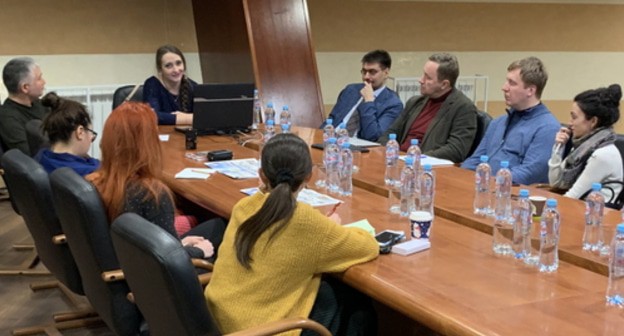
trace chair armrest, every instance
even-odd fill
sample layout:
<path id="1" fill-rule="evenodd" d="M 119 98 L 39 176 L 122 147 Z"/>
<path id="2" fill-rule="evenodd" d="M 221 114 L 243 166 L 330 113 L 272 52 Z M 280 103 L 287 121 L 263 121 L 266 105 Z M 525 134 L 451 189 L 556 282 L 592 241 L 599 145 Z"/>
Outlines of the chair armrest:
<path id="1" fill-rule="evenodd" d="M 66 236 L 65 234 L 60 234 L 52 237 L 52 242 L 56 245 L 62 245 L 67 243 Z"/>
<path id="2" fill-rule="evenodd" d="M 118 269 L 118 270 L 107 271 L 102 273 L 102 279 L 106 282 L 111 282 L 125 280 L 125 277 L 122 270 Z"/>
<path id="3" fill-rule="evenodd" d="M 251 328 L 246 330 L 228 334 L 228 336 L 257 336 L 272 335 L 291 330 L 300 329 L 306 329 L 314 331 L 323 336 L 331 336 L 331 333 L 323 326 L 317 322 L 308 319 L 300 318 L 291 318 L 269 323 Z"/>
<path id="4" fill-rule="evenodd" d="M 214 270 L 213 269 L 213 264 L 209 262 L 204 259 L 193 258 L 191 260 L 194 267 L 200 268 L 210 271 Z"/>
<path id="5" fill-rule="evenodd" d="M 203 273 L 205 274 L 200 274 L 198 275 L 198 279 L 203 288 L 204 287 L 210 282 L 212 275 L 212 273 Z"/>

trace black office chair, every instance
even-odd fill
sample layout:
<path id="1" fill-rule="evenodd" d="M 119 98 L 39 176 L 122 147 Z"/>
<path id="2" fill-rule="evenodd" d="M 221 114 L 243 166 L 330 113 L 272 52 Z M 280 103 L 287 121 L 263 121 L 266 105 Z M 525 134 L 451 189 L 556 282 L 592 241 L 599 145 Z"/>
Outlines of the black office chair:
<path id="1" fill-rule="evenodd" d="M 190 259 L 179 240 L 172 236 L 164 230 L 133 213 L 125 213 L 114 221 L 111 228 L 111 235 L 126 278 L 131 288 L 134 299 L 147 320 L 151 335 L 221 335 L 207 307 L 202 288 Z M 260 326 L 244 331 L 244 335 L 270 335 L 294 329 L 310 329 L 321 335 L 332 335 L 323 326 L 311 320 L 300 318 L 292 318 Z"/>
<path id="2" fill-rule="evenodd" d="M 129 289 L 120 270 L 119 263 L 113 247 L 109 231 L 109 224 L 104 206 L 97 191 L 94 186 L 76 173 L 70 168 L 66 167 L 55 170 L 50 176 L 50 182 L 54 198 L 54 205 L 82 278 L 85 293 L 93 308 L 110 329 L 117 335 L 137 335 L 148 334 L 143 319 L 136 305 L 127 300 Z"/>
<path id="3" fill-rule="evenodd" d="M 474 141 L 468 155 L 468 157 L 472 155 L 480 143 L 492 119 L 492 118 L 487 112 L 481 111 L 477 111 L 477 129 Z"/>
<path id="4" fill-rule="evenodd" d="M 45 148 L 49 148 L 50 144 L 49 140 L 47 136 L 44 132 L 41 127 L 42 121 L 37 119 L 33 119 L 27 123 L 25 127 L 26 131 L 26 136 L 29 148 L 30 156 L 33 157 L 38 153 L 40 149 Z"/>
<path id="5" fill-rule="evenodd" d="M 143 85 L 126 85 L 118 88 L 114 91 L 113 98 L 112 109 L 114 109 L 120 105 L 125 101 L 132 101 L 143 102 Z"/>
<path id="6" fill-rule="evenodd" d="M 34 241 L 40 259 L 46 267 L 64 287 L 58 287 L 72 300 L 72 294 L 66 290 L 79 295 L 84 295 L 82 280 L 72 254 L 68 246 L 52 203 L 52 195 L 47 172 L 35 161 L 17 149 L 11 149 L 2 158 L 2 163 L 5 168 L 5 176 L 11 186 L 12 196 L 17 207 L 21 210 L 22 216 Z M 84 317 L 93 316 L 92 310 L 86 308 L 79 312 L 59 315 L 55 316 L 56 321 L 73 320 L 72 323 L 54 324 L 50 326 L 32 327 L 26 328 L 32 332 L 15 332 L 20 335 L 43 332 L 45 328 L 53 327 L 59 330 L 80 327 L 89 322 L 98 323 L 98 319 L 86 320 L 75 320 Z M 58 283 L 31 286 L 33 290 L 57 287 Z"/>

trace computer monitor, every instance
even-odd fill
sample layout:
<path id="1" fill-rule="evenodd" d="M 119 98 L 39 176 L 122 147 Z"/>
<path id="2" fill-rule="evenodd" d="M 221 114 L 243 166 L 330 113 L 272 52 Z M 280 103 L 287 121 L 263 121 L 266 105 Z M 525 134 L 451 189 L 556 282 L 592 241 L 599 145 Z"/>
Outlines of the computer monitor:
<path id="1" fill-rule="evenodd" d="M 202 98 L 210 100 L 213 99 L 225 99 L 248 98 L 253 98 L 254 91 L 255 87 L 254 83 L 211 83 L 207 84 L 199 84 L 194 88 L 193 93 L 195 98 Z"/>

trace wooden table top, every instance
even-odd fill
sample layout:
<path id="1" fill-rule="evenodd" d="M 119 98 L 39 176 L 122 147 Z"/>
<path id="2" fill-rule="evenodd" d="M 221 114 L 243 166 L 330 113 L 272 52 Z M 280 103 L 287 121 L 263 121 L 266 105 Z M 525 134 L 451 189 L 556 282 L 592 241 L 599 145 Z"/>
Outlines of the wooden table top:
<path id="1" fill-rule="evenodd" d="M 619 329 L 624 328 L 624 315 L 618 310 L 606 309 L 604 295 L 608 278 L 562 261 L 558 271 L 552 274 L 541 274 L 536 269 L 507 257 L 495 257 L 491 251 L 491 235 L 437 214 L 432 228 L 431 249 L 407 257 L 394 254 L 382 255 L 374 261 L 354 266 L 339 276 L 348 284 L 377 300 L 441 334 L 462 335 L 524 334 L 575 335 L 592 334 L 617 335 Z M 204 165 L 184 157 L 184 140 L 182 135 L 161 126 L 161 132 L 171 134 L 169 142 L 163 143 L 165 162 L 164 173 L 165 182 L 178 194 L 224 217 L 229 217 L 233 205 L 245 195 L 237 190 L 258 185 L 257 179 L 234 180 L 217 173 L 206 180 L 187 180 L 173 179 L 175 174 L 184 168 Z M 337 210 L 345 223 L 366 218 L 378 231 L 389 229 L 409 231 L 408 220 L 388 213 L 389 199 L 362 188 L 354 188 L 353 197 L 336 197 L 346 202 Z M 197 151 L 231 149 L 236 158 L 257 157 L 257 152 L 240 146 L 229 137 L 200 137 Z M 438 189 L 436 199 L 445 193 Z"/>

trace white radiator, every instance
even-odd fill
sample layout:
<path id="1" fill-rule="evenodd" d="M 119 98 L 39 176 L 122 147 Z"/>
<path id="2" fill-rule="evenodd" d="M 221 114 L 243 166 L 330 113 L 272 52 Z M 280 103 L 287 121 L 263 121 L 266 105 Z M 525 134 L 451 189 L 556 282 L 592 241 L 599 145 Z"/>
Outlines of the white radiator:
<path id="1" fill-rule="evenodd" d="M 100 149 L 99 145 L 105 121 L 112 111 L 113 93 L 120 85 L 101 85 L 103 86 L 57 87 L 47 88 L 47 92 L 55 91 L 59 96 L 80 102 L 85 105 L 92 118 L 92 129 L 99 134 L 91 147 L 90 156 L 100 159 Z"/>

